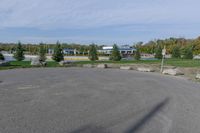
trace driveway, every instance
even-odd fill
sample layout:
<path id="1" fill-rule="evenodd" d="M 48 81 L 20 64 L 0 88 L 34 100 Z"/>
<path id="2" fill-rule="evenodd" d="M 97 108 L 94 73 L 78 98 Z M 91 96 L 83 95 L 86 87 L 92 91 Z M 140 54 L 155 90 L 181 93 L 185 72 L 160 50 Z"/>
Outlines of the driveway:
<path id="1" fill-rule="evenodd" d="M 0 71 L 0 133 L 134 133 L 138 132 L 145 133 L 198 133 L 200 129 L 200 84 L 196 83 L 180 78 L 162 75 L 154 73 L 143 73 L 135 71 L 130 71 L 114 69 L 68 68 L 36 68 L 34 69 L 20 69 Z"/>

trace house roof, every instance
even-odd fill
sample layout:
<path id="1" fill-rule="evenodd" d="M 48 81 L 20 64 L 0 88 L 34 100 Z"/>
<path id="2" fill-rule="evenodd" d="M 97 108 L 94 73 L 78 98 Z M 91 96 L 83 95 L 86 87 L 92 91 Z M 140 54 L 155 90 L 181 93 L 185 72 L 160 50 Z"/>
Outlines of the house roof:
<path id="1" fill-rule="evenodd" d="M 136 51 L 136 49 L 131 47 L 128 45 L 121 45 L 123 46 L 119 46 L 119 50 L 123 51 L 122 50 L 130 51 L 134 50 L 132 51 Z M 105 46 L 101 49 L 104 50 L 112 50 L 113 48 L 113 46 Z"/>
<path id="2" fill-rule="evenodd" d="M 129 51 L 133 51 L 131 50 L 136 51 L 136 49 L 134 48 L 119 48 L 120 51 L 124 51 L 122 50 Z M 108 48 L 110 49 L 102 49 L 105 50 L 112 50 L 112 48 Z"/>

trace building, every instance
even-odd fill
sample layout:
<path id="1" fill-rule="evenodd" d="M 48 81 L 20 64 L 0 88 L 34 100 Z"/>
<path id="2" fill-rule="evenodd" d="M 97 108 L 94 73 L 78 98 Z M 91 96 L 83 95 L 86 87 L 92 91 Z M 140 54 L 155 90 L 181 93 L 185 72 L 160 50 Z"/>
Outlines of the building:
<path id="1" fill-rule="evenodd" d="M 64 48 L 63 51 L 64 54 L 69 55 L 75 55 L 79 52 L 75 49 L 67 48 Z M 54 53 L 54 49 L 50 48 L 48 50 L 48 54 L 50 54 L 50 55 Z"/>
<path id="2" fill-rule="evenodd" d="M 69 55 L 76 55 L 77 54 L 77 50 L 75 49 L 68 48 L 64 48 L 63 51 L 64 54 Z"/>
<path id="3" fill-rule="evenodd" d="M 50 55 L 54 53 L 54 49 L 50 48 L 48 50 L 48 54 L 50 54 Z"/>
<path id="4" fill-rule="evenodd" d="M 119 46 L 119 51 L 122 56 L 134 55 L 133 54 L 135 53 L 136 49 L 132 47 L 131 47 L 128 45 L 121 45 L 123 46 Z M 104 48 L 103 46 L 101 50 L 98 50 L 98 52 L 99 52 L 106 55 L 110 55 L 112 52 L 113 46 L 104 46 Z"/>

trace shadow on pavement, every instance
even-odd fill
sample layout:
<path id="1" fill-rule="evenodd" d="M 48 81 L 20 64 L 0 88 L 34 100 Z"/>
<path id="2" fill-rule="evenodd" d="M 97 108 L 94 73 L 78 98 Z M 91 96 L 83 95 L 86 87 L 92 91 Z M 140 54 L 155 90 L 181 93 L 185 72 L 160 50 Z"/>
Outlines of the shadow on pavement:
<path id="1" fill-rule="evenodd" d="M 164 99 L 162 102 L 159 103 L 150 110 L 150 112 L 143 117 L 135 124 L 126 131 L 125 133 L 135 133 L 141 129 L 145 124 L 146 123 L 152 119 L 156 114 L 157 113 L 163 108 L 164 108 L 165 105 L 169 103 L 169 98 Z"/>
<path id="2" fill-rule="evenodd" d="M 128 128 L 128 130 L 123 133 L 135 133 L 142 129 L 143 126 L 148 122 L 160 111 L 169 103 L 170 98 L 165 98 L 164 100 L 157 104 L 144 116 L 132 126 Z M 71 132 L 72 133 L 112 133 L 110 132 L 104 127 L 100 127 L 93 125 L 86 125 L 88 126 L 84 126 L 78 129 Z"/>

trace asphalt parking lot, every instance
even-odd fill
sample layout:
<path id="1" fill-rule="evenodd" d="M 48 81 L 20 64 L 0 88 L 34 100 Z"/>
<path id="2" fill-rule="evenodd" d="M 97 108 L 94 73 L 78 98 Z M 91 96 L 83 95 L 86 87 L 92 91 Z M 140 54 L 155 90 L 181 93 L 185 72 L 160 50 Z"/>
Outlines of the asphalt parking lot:
<path id="1" fill-rule="evenodd" d="M 184 79 L 152 73 L 144 73 L 132 71 L 113 69 L 67 68 L 34 68 L 32 69 L 21 69 L 0 71 L 0 133 L 134 133 L 138 132 L 145 133 L 198 133 L 200 130 L 200 83 L 196 83 Z"/>

